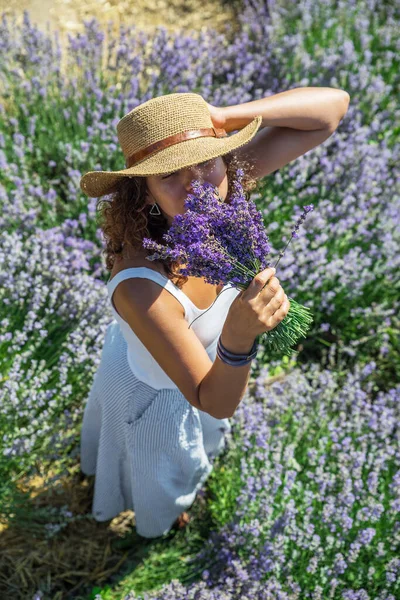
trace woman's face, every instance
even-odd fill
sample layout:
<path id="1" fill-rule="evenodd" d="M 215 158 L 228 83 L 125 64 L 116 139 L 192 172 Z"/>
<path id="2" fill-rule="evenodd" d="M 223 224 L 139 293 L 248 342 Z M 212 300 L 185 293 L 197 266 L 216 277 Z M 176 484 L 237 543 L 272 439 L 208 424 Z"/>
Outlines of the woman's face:
<path id="1" fill-rule="evenodd" d="M 185 213 L 184 203 L 189 193 L 191 193 L 191 183 L 197 179 L 201 182 L 209 182 L 218 188 L 221 198 L 225 201 L 228 190 L 227 168 L 222 156 L 208 160 L 207 162 L 184 168 L 167 175 L 155 175 L 146 177 L 147 188 L 151 195 L 147 194 L 146 198 L 146 202 L 151 205 L 156 202 L 162 212 L 167 219 L 169 227 L 172 223 L 172 220 L 176 215 Z"/>

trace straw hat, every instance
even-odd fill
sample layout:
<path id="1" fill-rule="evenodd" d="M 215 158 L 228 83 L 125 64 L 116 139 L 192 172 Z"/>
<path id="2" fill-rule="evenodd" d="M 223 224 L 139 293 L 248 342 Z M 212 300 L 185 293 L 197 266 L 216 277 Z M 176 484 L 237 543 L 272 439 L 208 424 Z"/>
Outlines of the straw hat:
<path id="1" fill-rule="evenodd" d="M 112 192 L 120 179 L 126 177 L 157 175 L 166 174 L 225 154 L 245 144 L 252 139 L 261 125 L 262 117 L 257 115 L 248 125 L 229 137 L 225 129 L 214 128 L 207 104 L 201 95 L 194 93 L 172 93 L 151 99 L 139 105 L 123 117 L 117 124 L 118 139 L 125 158 L 126 169 L 114 171 L 90 171 L 83 175 L 80 181 L 80 186 L 83 192 L 90 197 L 99 197 Z"/>

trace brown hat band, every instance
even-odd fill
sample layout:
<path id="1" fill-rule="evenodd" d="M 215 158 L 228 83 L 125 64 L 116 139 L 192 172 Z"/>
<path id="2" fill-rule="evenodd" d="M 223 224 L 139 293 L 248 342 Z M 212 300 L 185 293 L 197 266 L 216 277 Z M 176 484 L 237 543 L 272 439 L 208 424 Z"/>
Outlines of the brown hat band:
<path id="1" fill-rule="evenodd" d="M 155 152 L 163 149 L 180 142 L 190 139 L 201 137 L 226 137 L 227 133 L 225 129 L 211 127 L 213 128 L 206 128 L 187 131 L 170 136 L 160 141 L 154 143 L 135 153 L 126 159 L 126 168 L 129 168 L 146 157 Z"/>

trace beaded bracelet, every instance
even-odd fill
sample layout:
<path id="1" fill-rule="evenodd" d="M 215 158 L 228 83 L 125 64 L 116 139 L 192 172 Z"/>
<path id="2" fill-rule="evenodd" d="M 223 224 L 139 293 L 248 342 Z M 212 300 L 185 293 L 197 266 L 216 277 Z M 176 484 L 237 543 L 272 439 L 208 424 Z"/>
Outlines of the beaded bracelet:
<path id="1" fill-rule="evenodd" d="M 229 351 L 222 345 L 221 334 L 218 340 L 217 350 L 217 354 L 222 361 L 231 366 L 240 366 L 247 365 L 257 354 L 258 342 L 256 338 L 254 342 L 249 354 L 235 354 Z"/>

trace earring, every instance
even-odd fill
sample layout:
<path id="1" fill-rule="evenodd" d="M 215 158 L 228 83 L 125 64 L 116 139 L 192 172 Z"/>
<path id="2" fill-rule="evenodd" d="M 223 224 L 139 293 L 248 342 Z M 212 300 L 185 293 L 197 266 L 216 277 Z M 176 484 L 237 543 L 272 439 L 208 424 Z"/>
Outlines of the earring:
<path id="1" fill-rule="evenodd" d="M 157 215 L 161 215 L 161 211 L 160 211 L 158 206 L 157 203 L 154 203 L 152 206 L 151 210 L 150 210 L 149 214 L 157 216 Z M 153 212 L 153 210 L 155 207 L 158 212 Z"/>

